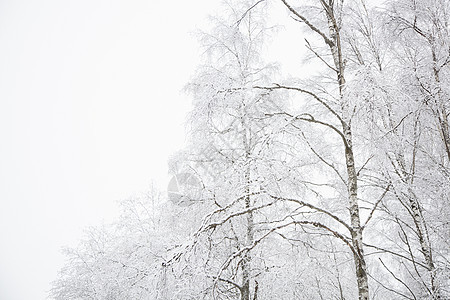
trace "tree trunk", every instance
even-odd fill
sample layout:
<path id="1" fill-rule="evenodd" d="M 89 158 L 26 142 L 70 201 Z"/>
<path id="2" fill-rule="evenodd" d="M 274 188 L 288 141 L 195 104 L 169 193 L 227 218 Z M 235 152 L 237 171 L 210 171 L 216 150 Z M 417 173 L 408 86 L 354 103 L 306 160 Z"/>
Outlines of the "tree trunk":
<path id="1" fill-rule="evenodd" d="M 241 300 L 251 300 L 250 284 L 251 276 L 251 254 L 249 250 L 244 256 L 242 260 L 242 277 L 241 296 Z M 246 246 L 252 245 L 254 240 L 254 225 L 253 212 L 251 211 L 246 214 L 246 233 L 245 242 Z M 245 172 L 245 182 L 246 186 L 245 191 L 246 195 L 245 200 L 245 206 L 246 210 L 252 206 L 251 199 L 250 193 L 251 175 L 250 165 L 249 163 Z M 251 138 L 251 132 L 247 125 L 244 119 L 243 121 L 243 125 L 245 129 L 244 141 L 244 145 L 246 150 L 246 161 L 249 162 L 251 154 L 250 146 Z"/>
<path id="2" fill-rule="evenodd" d="M 433 259 L 431 243 L 429 237 L 426 222 L 423 216 L 423 209 L 418 198 L 412 189 L 408 187 L 407 199 L 411 217 L 412 217 L 415 229 L 415 234 L 417 237 L 420 245 L 420 249 L 428 269 L 430 282 L 431 291 L 430 291 L 432 298 L 437 300 L 441 299 L 438 285 L 436 281 L 436 270 Z M 404 185 L 409 186 L 413 184 L 414 173 L 410 174 L 406 168 L 406 161 L 402 152 L 398 152 L 395 157 L 399 166 L 396 168 L 397 174 L 401 174 L 401 178 L 400 178 Z M 411 253 L 412 257 L 415 254 Z"/>
<path id="3" fill-rule="evenodd" d="M 363 245 L 363 240 L 362 236 L 363 230 L 360 223 L 360 216 L 357 193 L 357 174 L 356 170 L 352 144 L 352 138 L 350 114 L 350 108 L 348 104 L 348 99 L 345 99 L 344 92 L 346 82 L 344 74 L 345 66 L 340 36 L 340 29 L 334 13 L 334 2 L 329 0 L 328 5 L 325 1 L 321 1 L 328 20 L 330 38 L 334 42 L 329 45 L 337 73 L 337 83 L 339 87 L 339 91 L 341 103 L 342 115 L 342 129 L 345 139 L 345 156 L 348 178 L 347 187 L 348 191 L 349 209 L 352 232 L 351 230 L 352 245 L 354 249 L 354 259 L 358 290 L 359 300 L 369 300 L 369 292 L 367 272 L 367 268 L 364 256 Z"/>
<path id="4" fill-rule="evenodd" d="M 450 138 L 448 116 L 444 103 L 449 100 L 445 98 L 445 97 L 440 90 L 441 81 L 440 78 L 440 70 L 438 67 L 439 63 L 438 63 L 436 55 L 436 51 L 432 42 L 430 41 L 431 50 L 431 54 L 433 61 L 433 67 L 434 77 L 436 84 L 439 88 L 438 92 L 435 96 L 435 108 L 431 108 L 437 119 L 437 126 L 439 130 L 441 137 L 447 156 L 448 161 L 450 162 Z"/>
<path id="5" fill-rule="evenodd" d="M 241 300 L 250 300 L 250 282 L 251 276 L 250 272 L 251 266 L 251 255 L 248 251 L 242 259 L 242 269 L 243 275 L 242 279 L 241 296 Z M 254 238 L 254 227 L 253 212 L 249 212 L 246 216 L 247 225 L 246 238 L 246 246 L 252 245 Z M 249 170 L 247 176 L 247 189 L 246 187 L 247 196 L 245 199 L 245 207 L 250 209 L 251 205 L 251 201 L 249 185 L 250 181 L 249 174 Z"/>
<path id="6" fill-rule="evenodd" d="M 416 228 L 416 234 L 419 240 L 421 251 L 424 257 L 425 261 L 430 277 L 431 291 L 433 299 L 441 299 L 438 286 L 436 282 L 436 269 L 434 265 L 431 247 L 430 242 L 428 236 L 428 232 L 424 218 L 423 219 L 422 209 L 417 198 L 412 191 L 408 191 L 410 192 L 409 202 L 412 213 L 413 220 Z"/>
<path id="7" fill-rule="evenodd" d="M 354 259 L 358 288 L 359 300 L 369 300 L 369 292 L 366 261 L 365 261 L 363 247 L 362 230 L 360 222 L 360 215 L 357 194 L 357 176 L 352 146 L 351 130 L 349 126 L 344 126 L 344 134 L 347 142 L 347 146 L 345 150 L 346 163 L 348 176 L 348 181 L 347 185 L 348 189 L 349 208 L 352 231 L 351 230 L 352 244 L 354 251 Z"/>

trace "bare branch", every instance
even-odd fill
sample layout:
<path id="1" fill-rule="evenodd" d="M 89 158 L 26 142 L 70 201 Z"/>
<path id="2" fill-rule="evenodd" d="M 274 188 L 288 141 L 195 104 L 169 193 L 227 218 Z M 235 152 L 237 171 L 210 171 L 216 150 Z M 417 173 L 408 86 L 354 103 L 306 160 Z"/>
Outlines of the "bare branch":
<path id="1" fill-rule="evenodd" d="M 302 15 L 300 14 L 288 4 L 285 0 L 281 0 L 286 7 L 297 17 L 301 20 L 312 30 L 317 33 L 323 38 L 325 42 L 330 48 L 333 47 L 334 47 L 334 45 L 333 41 L 326 36 L 323 32 L 311 23 Z"/>
<path id="2" fill-rule="evenodd" d="M 395 275 L 384 263 L 381 259 L 380 257 L 379 259 L 381 263 L 385 268 L 393 277 L 395 279 L 399 282 L 404 286 L 406 287 L 406 288 L 411 294 L 414 298 L 415 300 L 416 298 L 414 294 L 410 288 L 409 288 L 407 284 Z"/>
<path id="3" fill-rule="evenodd" d="M 215 227 L 219 226 L 225 223 L 229 220 L 235 217 L 249 213 L 263 208 L 268 207 L 276 203 L 276 201 L 274 201 L 266 204 L 254 207 L 252 207 L 233 213 L 229 215 L 223 219 L 217 222 L 211 223 L 202 228 L 200 231 L 206 231 L 211 229 L 215 229 Z"/>
<path id="4" fill-rule="evenodd" d="M 325 160 L 312 146 L 307 139 L 302 131 L 301 133 L 304 138 L 306 143 L 310 149 L 319 159 L 333 170 L 338 176 L 342 182 L 346 185 L 348 184 L 340 173 L 338 169 L 332 164 Z"/>
<path id="5" fill-rule="evenodd" d="M 267 0 L 260 0 L 254 4 L 244 12 L 240 19 L 236 22 L 236 25 L 239 26 L 242 21 L 249 12 L 259 4 L 266 1 Z"/>
<path id="6" fill-rule="evenodd" d="M 358 170 L 356 175 L 359 176 L 361 171 L 362 171 L 367 164 L 374 156 L 375 155 L 371 155 L 366 161 L 360 169 Z"/>
<path id="7" fill-rule="evenodd" d="M 322 105 L 330 112 L 339 120 L 341 124 L 345 124 L 345 123 L 341 116 L 322 99 L 312 92 L 301 88 L 285 86 L 278 84 L 274 83 L 275 87 L 270 87 L 254 86 L 254 88 L 270 90 L 282 89 L 299 91 L 299 92 L 307 94 L 311 96 Z"/>
<path id="8" fill-rule="evenodd" d="M 408 296 L 393 289 L 389 287 L 388 287 L 373 276 L 369 274 L 370 277 L 384 288 L 389 291 L 394 293 L 407 299 L 414 300 L 415 298 L 414 299 L 409 297 Z"/>
<path id="9" fill-rule="evenodd" d="M 324 209 L 318 207 L 306 202 L 296 199 L 286 198 L 270 195 L 273 199 L 294 202 L 299 204 L 310 208 L 327 215 L 346 227 L 349 231 L 349 232 L 353 232 L 353 230 L 351 226 L 337 216 L 330 212 Z"/>
<path id="10" fill-rule="evenodd" d="M 312 226 L 324 229 L 332 233 L 336 237 L 342 240 L 351 250 L 355 256 L 359 258 L 359 256 L 357 252 L 347 239 L 346 237 L 334 230 L 323 224 L 319 222 L 313 221 L 309 221 L 303 220 L 305 221 L 294 221 L 274 227 L 272 228 L 258 239 L 254 240 L 252 244 L 242 248 L 238 251 L 237 251 L 226 260 L 220 269 L 218 273 L 217 278 L 221 278 L 220 277 L 222 273 L 230 264 L 233 260 L 241 255 L 250 251 L 257 246 L 260 242 L 266 238 L 271 234 L 276 231 L 291 225 L 312 225 Z"/>
<path id="11" fill-rule="evenodd" d="M 371 211 L 367 219 L 362 227 L 362 230 L 364 230 L 364 229 L 368 223 L 371 219 L 373 215 L 379 204 L 382 200 L 389 190 L 389 189 L 391 186 L 391 184 L 389 184 L 385 189 L 381 196 L 377 201 Z"/>
<path id="12" fill-rule="evenodd" d="M 210 275 L 207 277 L 210 277 L 216 280 L 218 280 L 232 285 L 238 289 L 240 290 L 238 291 L 242 291 L 242 287 L 238 284 L 233 281 L 232 281 L 228 279 L 220 278 L 216 276 L 212 276 Z"/>
<path id="13" fill-rule="evenodd" d="M 326 66 L 332 70 L 337 73 L 339 72 L 336 68 L 332 67 L 329 63 L 324 60 L 323 57 L 314 50 L 307 39 L 305 39 L 305 40 L 307 44 L 307 49 L 314 53 L 318 59 L 319 58 Z"/>
<path id="14" fill-rule="evenodd" d="M 426 269 L 428 268 L 428 267 L 421 263 L 416 261 L 410 260 L 412 259 L 408 257 L 401 254 L 397 252 L 386 249 L 380 247 L 365 243 L 362 244 L 366 247 L 377 249 L 376 250 L 391 254 L 392 255 L 399 257 L 411 262 L 415 263 L 420 266 Z"/>
<path id="15" fill-rule="evenodd" d="M 340 135 L 344 144 L 345 148 L 348 148 L 348 144 L 346 139 L 343 133 L 337 128 L 335 126 L 325 122 L 317 120 L 311 115 L 309 114 L 302 114 L 295 117 L 292 115 L 288 113 L 284 112 L 278 112 L 276 113 L 266 114 L 266 116 L 285 115 L 290 117 L 294 120 L 300 120 L 309 122 L 323 125 L 330 128 L 334 131 Z M 307 116 L 310 118 L 305 118 L 301 116 Z"/>
<path id="16" fill-rule="evenodd" d="M 403 122 L 408 116 L 412 114 L 412 112 L 407 113 L 400 121 L 399 121 L 397 125 L 396 125 L 391 129 L 382 136 L 384 137 L 390 133 L 395 131 Z"/>

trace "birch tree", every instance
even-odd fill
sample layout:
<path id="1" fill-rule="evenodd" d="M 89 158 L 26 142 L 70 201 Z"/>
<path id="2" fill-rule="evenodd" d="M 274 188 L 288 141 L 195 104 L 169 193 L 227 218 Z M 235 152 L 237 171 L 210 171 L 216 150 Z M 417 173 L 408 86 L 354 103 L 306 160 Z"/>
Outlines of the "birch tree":
<path id="1" fill-rule="evenodd" d="M 247 10 L 249 3 L 229 2 L 227 9 L 228 16 L 214 19 L 215 26 L 212 33 L 202 33 L 201 35 L 208 57 L 208 63 L 199 68 L 198 74 L 188 86 L 194 97 L 194 109 L 191 116 L 192 132 L 191 139 L 195 141 L 189 149 L 190 153 L 185 156 L 185 168 L 195 172 L 202 180 L 206 193 L 206 202 L 212 203 L 210 212 L 205 218 L 194 240 L 197 245 L 205 232 L 209 238 L 216 239 L 220 232 L 220 237 L 225 238 L 224 242 L 214 245 L 210 251 L 219 257 L 223 257 L 222 266 L 211 266 L 211 272 L 215 269 L 215 273 L 208 275 L 213 278 L 212 293 L 213 297 L 221 297 L 220 294 L 228 294 L 221 286 L 225 285 L 238 291 L 241 298 L 247 300 L 257 295 L 257 283 L 254 279 L 254 264 L 251 253 L 255 243 L 255 212 L 271 205 L 259 195 L 262 186 L 266 184 L 260 175 L 268 165 L 264 159 L 268 141 L 270 141 L 270 131 L 262 119 L 262 112 L 270 110 L 272 105 L 270 92 L 264 91 L 256 91 L 251 88 L 257 82 L 263 82 L 274 67 L 262 63 L 259 50 L 268 31 L 261 17 L 262 6 Z M 223 248 L 224 244 L 236 250 L 230 251 Z"/>
<path id="2" fill-rule="evenodd" d="M 171 173 L 195 177 L 196 190 L 182 200 L 148 209 L 133 202 L 125 205 L 126 216 L 107 230 L 92 231 L 92 236 L 68 254 L 71 260 L 55 284 L 53 295 L 59 299 L 242 299 L 443 299 L 449 296 L 449 202 L 448 101 L 449 55 L 448 20 L 449 4 L 447 0 L 423 1 L 405 0 L 391 1 L 380 9 L 367 1 L 317 0 L 234 0 L 225 2 L 221 13 L 211 19 L 212 29 L 199 34 L 206 56 L 186 89 L 193 98 L 193 109 L 188 118 L 188 146 L 173 156 L 170 165 Z M 285 18 L 303 30 L 291 33 L 285 48 L 306 47 L 311 68 L 298 64 L 298 74 L 284 76 L 276 66 L 265 62 L 265 54 L 270 51 L 270 39 L 277 35 L 279 17 Z M 281 7 L 285 15 L 271 14 Z"/>
<path id="3" fill-rule="evenodd" d="M 449 1 L 391 1 L 388 13 L 382 18 L 387 28 L 386 35 L 394 47 L 390 55 L 394 66 L 391 70 L 391 81 L 399 83 L 395 87 L 391 84 L 384 84 L 385 88 L 383 92 L 390 94 L 380 114 L 380 120 L 383 120 L 385 147 L 380 147 L 380 152 L 385 151 L 388 160 L 383 174 L 392 184 L 392 196 L 395 200 L 383 205 L 396 224 L 401 243 L 397 245 L 396 250 L 412 259 L 408 262 L 404 262 L 405 274 L 396 274 L 396 279 L 410 297 L 440 299 L 448 292 L 443 288 L 447 285 L 442 281 L 448 271 L 448 252 L 442 249 L 448 248 L 448 234 L 441 234 L 449 230 L 446 224 L 448 196 L 448 156 L 447 147 L 448 123 L 446 115 L 448 116 L 448 84 L 441 78 L 447 78 L 449 54 L 448 13 Z M 406 215 L 402 214 L 405 209 Z"/>
<path id="4" fill-rule="evenodd" d="M 337 220 L 346 227 L 351 237 L 351 243 L 350 247 L 353 252 L 359 299 L 369 299 L 369 292 L 368 273 L 363 243 L 363 232 L 364 228 L 361 218 L 358 189 L 358 174 L 355 157 L 355 150 L 352 123 L 359 105 L 352 98 L 352 94 L 356 94 L 348 86 L 345 72 L 349 61 L 344 37 L 345 15 L 343 1 L 317 1 L 317 6 L 312 5 L 307 7 L 295 7 L 286 1 L 282 1 L 293 19 L 303 24 L 310 32 L 321 40 L 325 48 L 321 47 L 319 51 L 307 41 L 307 46 L 328 70 L 322 77 L 327 79 L 317 83 L 312 89 L 299 85 L 290 85 L 278 84 L 268 87 L 257 87 L 262 89 L 275 90 L 281 89 L 298 92 L 312 99 L 322 108 L 327 119 L 323 120 L 317 118 L 310 112 L 291 117 L 297 121 L 326 128 L 335 134 L 342 144 L 342 148 L 338 150 L 342 153 L 341 159 L 345 162 L 345 175 L 337 168 L 335 163 L 328 161 L 311 146 L 311 150 L 317 155 L 324 164 L 331 168 L 346 187 L 347 191 L 347 207 L 349 214 L 350 225 L 338 217 L 330 214 L 331 217 Z M 316 16 L 316 21 L 311 16 L 313 11 Z M 340 159 L 338 154 L 335 158 Z"/>

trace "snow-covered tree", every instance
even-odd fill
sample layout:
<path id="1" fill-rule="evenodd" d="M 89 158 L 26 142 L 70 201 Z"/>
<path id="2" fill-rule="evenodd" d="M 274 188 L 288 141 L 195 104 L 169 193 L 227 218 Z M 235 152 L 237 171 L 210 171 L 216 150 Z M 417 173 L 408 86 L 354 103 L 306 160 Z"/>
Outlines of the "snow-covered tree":
<path id="1" fill-rule="evenodd" d="M 51 292 L 58 299 L 298 299 L 446 299 L 449 295 L 449 265 L 450 168 L 448 119 L 450 64 L 448 16 L 450 9 L 448 0 L 393 0 L 383 4 L 360 0 L 231 0 L 225 2 L 220 14 L 211 19 L 212 28 L 198 34 L 206 55 L 186 89 L 193 99 L 193 109 L 188 118 L 188 145 L 169 161 L 176 188 L 169 197 L 172 201 L 149 205 L 155 196 L 123 202 L 123 217 L 111 226 L 91 231 L 77 249 L 67 250 L 69 260 Z M 265 57 L 271 50 L 270 41 L 281 29 L 278 18 L 285 18 L 303 30 L 293 32 L 285 47 L 306 47 L 309 67 L 298 65 L 299 73 L 286 76 L 276 64 L 267 63 Z"/>

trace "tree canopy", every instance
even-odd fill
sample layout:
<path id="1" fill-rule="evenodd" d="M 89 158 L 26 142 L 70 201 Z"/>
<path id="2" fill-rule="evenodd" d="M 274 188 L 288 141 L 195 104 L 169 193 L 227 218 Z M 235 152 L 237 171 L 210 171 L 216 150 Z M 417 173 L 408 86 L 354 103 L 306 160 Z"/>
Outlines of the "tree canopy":
<path id="1" fill-rule="evenodd" d="M 168 198 L 153 191 L 144 197 L 123 201 L 123 216 L 109 227 L 92 229 L 76 249 L 67 249 L 67 264 L 55 282 L 51 294 L 56 299 L 357 299 L 448 299 L 450 295 L 450 137 L 449 133 L 450 77 L 450 0 L 392 0 L 382 3 L 360 0 L 258 0 L 227 0 L 219 14 L 211 18 L 211 27 L 197 34 L 206 56 L 185 89 L 193 98 L 193 109 L 188 118 L 188 146 L 172 156 L 169 165 L 174 177 Z M 298 70 L 297 74 L 283 74 L 283 66 L 267 59 L 276 57 L 271 44 L 282 31 L 286 20 L 294 25 L 283 48 L 306 48 L 302 57 L 289 57 Z"/>

